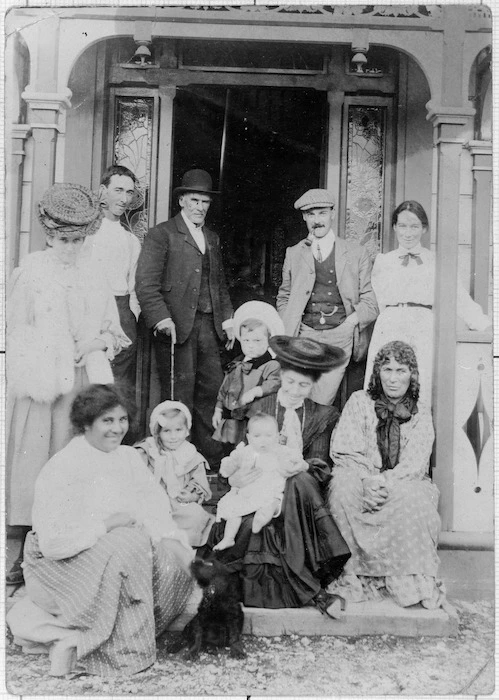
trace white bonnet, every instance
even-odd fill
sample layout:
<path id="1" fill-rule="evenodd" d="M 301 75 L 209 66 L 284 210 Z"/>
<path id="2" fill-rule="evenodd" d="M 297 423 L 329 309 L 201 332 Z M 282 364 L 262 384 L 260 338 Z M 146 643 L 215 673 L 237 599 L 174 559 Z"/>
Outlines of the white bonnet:
<path id="1" fill-rule="evenodd" d="M 192 417 L 188 408 L 182 403 L 178 401 L 167 400 L 157 405 L 153 410 L 150 417 L 149 426 L 152 435 L 157 424 L 164 428 L 164 412 L 171 410 L 179 410 L 185 415 L 188 429 L 190 430 L 192 425 Z"/>
<path id="2" fill-rule="evenodd" d="M 240 333 L 241 325 L 246 321 L 253 318 L 259 320 L 268 328 L 270 337 L 284 334 L 284 324 L 277 311 L 274 307 L 267 303 L 256 300 L 247 302 L 240 306 L 234 313 L 233 326 L 235 337 L 240 341 Z"/>

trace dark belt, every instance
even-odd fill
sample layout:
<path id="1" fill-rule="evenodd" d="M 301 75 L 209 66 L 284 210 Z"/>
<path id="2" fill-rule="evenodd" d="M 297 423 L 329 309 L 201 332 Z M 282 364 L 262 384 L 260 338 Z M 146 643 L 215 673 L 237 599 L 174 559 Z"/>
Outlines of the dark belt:
<path id="1" fill-rule="evenodd" d="M 427 305 L 419 303 L 411 302 L 405 302 L 407 303 L 402 303 L 386 305 L 388 307 L 420 307 L 432 310 L 432 305 Z"/>

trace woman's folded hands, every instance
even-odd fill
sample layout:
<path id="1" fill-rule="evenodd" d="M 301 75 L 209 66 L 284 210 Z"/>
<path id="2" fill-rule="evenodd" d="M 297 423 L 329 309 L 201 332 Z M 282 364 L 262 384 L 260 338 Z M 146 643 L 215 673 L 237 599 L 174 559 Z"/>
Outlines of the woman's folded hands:
<path id="1" fill-rule="evenodd" d="M 379 476 L 363 479 L 363 500 L 362 498 L 364 512 L 374 512 L 380 509 L 388 498 L 388 490 L 383 477 Z"/>

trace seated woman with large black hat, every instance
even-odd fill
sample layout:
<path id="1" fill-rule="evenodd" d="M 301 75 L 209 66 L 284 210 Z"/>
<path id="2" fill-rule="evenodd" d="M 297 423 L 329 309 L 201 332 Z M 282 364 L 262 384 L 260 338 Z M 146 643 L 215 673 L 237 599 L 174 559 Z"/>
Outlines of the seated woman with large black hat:
<path id="1" fill-rule="evenodd" d="M 269 343 L 281 365 L 281 387 L 278 392 L 254 401 L 248 409 L 248 416 L 261 411 L 273 416 L 277 419 L 282 443 L 301 450 L 305 459 L 309 464 L 309 470 L 287 479 L 281 513 L 258 533 L 251 533 L 252 515 L 245 516 L 233 547 L 216 553 L 217 557 L 229 566 L 232 571 L 241 578 L 243 604 L 252 607 L 279 608 L 315 605 L 323 612 L 331 616 L 340 616 L 345 601 L 326 593 L 325 587 L 338 576 L 350 556 L 350 552 L 331 515 L 326 501 L 326 488 L 331 476 L 331 464 L 328 453 L 331 433 L 339 415 L 336 407 L 319 405 L 308 398 L 313 385 L 322 372 L 330 370 L 342 361 L 344 351 L 310 339 L 274 336 Z M 236 474 L 228 480 L 232 487 L 243 487 L 259 476 L 259 467 L 255 467 L 248 477 L 245 472 L 244 481 L 239 481 Z M 214 546 L 223 536 L 224 522 L 214 524 L 207 546 Z"/>

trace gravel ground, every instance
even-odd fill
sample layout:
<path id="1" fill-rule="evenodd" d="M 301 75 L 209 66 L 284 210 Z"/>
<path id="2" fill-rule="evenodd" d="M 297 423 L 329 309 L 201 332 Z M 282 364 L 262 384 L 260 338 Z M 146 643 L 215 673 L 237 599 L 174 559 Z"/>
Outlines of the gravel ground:
<path id="1" fill-rule="evenodd" d="M 407 695 L 411 696 L 452 694 L 487 695 L 494 691 L 494 603 L 482 601 L 472 603 L 453 601 L 461 618 L 458 637 L 434 638 L 429 637 L 401 638 L 387 635 L 358 638 L 334 637 L 299 637 L 295 635 L 270 638 L 244 637 L 247 660 L 232 660 L 224 649 L 216 656 L 203 653 L 197 662 L 186 662 L 178 655 L 168 655 L 165 649 L 167 641 L 174 637 L 174 633 L 164 635 L 158 642 L 158 659 L 153 667 L 132 677 L 106 680 L 95 676 L 81 675 L 72 678 L 56 679 L 48 676 L 49 662 L 47 656 L 25 656 L 8 636 L 6 643 L 6 682 L 9 693 L 29 695 L 120 695 L 206 696 L 215 695 L 279 695 L 283 696 L 324 695 Z"/>

